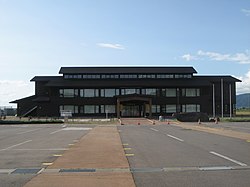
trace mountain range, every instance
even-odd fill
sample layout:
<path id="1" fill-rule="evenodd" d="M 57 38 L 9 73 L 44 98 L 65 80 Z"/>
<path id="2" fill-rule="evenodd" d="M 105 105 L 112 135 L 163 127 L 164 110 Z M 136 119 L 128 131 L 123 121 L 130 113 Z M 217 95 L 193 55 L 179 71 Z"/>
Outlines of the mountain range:
<path id="1" fill-rule="evenodd" d="M 236 96 L 236 108 L 250 108 L 250 93 L 245 93 L 247 94 L 241 94 Z"/>

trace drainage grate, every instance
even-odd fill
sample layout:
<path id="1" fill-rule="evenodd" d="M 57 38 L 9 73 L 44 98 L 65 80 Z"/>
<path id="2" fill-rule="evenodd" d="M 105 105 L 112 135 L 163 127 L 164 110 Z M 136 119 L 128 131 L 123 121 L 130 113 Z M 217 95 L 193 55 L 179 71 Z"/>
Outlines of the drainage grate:
<path id="1" fill-rule="evenodd" d="M 59 172 L 96 172 L 96 169 L 87 169 L 89 168 L 85 169 L 86 168 L 82 169 L 60 169 Z"/>
<path id="2" fill-rule="evenodd" d="M 20 168 L 19 169 L 15 169 L 11 174 L 36 174 L 42 169 L 40 168 L 24 168 L 26 169 L 22 168 L 24 169 Z"/>

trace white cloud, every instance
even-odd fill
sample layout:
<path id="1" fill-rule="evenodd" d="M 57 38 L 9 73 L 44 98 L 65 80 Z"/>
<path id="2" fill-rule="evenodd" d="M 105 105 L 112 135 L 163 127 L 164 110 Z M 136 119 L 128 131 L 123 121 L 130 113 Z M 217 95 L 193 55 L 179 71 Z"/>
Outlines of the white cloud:
<path id="1" fill-rule="evenodd" d="M 222 61 L 233 62 L 241 64 L 250 64 L 250 53 L 247 49 L 245 52 L 232 54 L 224 54 L 216 52 L 212 52 L 200 50 L 195 54 L 197 55 L 186 54 L 181 57 L 187 61 L 194 60 L 203 60 L 218 61 Z"/>
<path id="2" fill-rule="evenodd" d="M 195 60 L 198 59 L 194 56 L 190 54 L 185 54 L 181 57 L 187 61 Z"/>
<path id="3" fill-rule="evenodd" d="M 29 96 L 34 95 L 34 85 L 31 83 L 23 81 L 4 80 L 0 80 L 0 88 L 1 86 L 0 93 L 0 106 L 8 106 L 12 105 L 13 106 L 17 106 L 14 104 L 9 104 L 9 102 L 14 100 Z"/>
<path id="4" fill-rule="evenodd" d="M 248 93 L 250 93 L 250 70 L 249 70 L 246 75 L 242 77 L 238 77 L 238 79 L 242 80 L 242 82 L 236 84 L 237 86 L 237 94 Z"/>
<path id="5" fill-rule="evenodd" d="M 245 9 L 241 9 L 241 13 L 242 11 L 246 16 L 250 16 L 250 10 Z"/>
<path id="6" fill-rule="evenodd" d="M 126 48 L 120 44 L 116 44 L 106 43 L 98 43 L 97 46 L 105 48 L 109 48 L 116 49 L 124 50 Z"/>

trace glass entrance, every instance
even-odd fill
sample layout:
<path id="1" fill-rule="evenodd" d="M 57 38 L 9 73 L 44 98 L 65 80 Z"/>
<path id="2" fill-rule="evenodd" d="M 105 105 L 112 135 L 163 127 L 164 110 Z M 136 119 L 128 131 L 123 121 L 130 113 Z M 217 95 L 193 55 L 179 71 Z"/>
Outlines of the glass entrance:
<path id="1" fill-rule="evenodd" d="M 144 108 L 143 105 L 133 104 L 127 104 L 122 106 L 121 115 L 123 117 L 139 117 L 143 116 L 144 112 Z"/>

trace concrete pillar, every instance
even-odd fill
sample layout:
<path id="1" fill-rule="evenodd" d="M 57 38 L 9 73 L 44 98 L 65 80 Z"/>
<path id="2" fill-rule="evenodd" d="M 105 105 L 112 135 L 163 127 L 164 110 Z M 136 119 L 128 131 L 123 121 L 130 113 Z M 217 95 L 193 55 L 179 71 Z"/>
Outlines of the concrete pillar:
<path id="1" fill-rule="evenodd" d="M 152 99 L 150 97 L 149 102 L 149 118 L 152 118 Z"/>
<path id="2" fill-rule="evenodd" d="M 120 100 L 121 99 L 117 98 L 117 118 L 120 118 Z"/>

